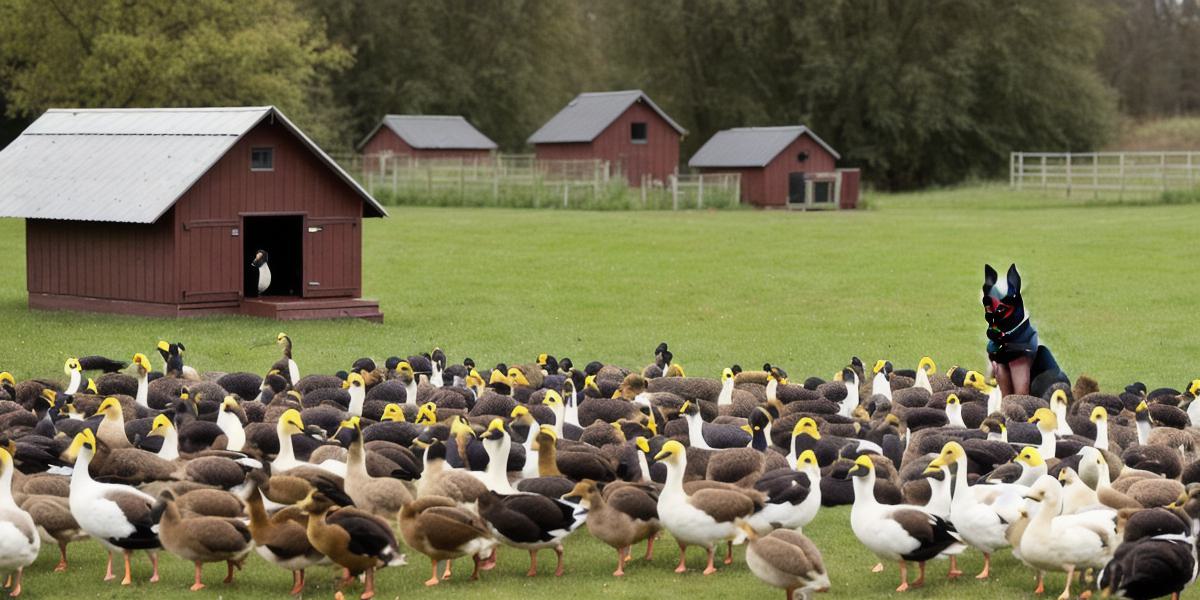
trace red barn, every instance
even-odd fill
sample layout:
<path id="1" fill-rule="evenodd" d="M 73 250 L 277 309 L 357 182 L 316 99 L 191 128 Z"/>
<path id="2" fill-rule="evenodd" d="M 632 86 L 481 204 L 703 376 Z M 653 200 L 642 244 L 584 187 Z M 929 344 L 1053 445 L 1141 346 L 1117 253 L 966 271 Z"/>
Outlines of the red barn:
<path id="1" fill-rule="evenodd" d="M 607 161 L 624 174 L 630 185 L 640 186 L 645 179 L 663 181 L 678 170 L 680 141 L 687 132 L 640 90 L 580 94 L 529 138 L 528 142 L 534 146 L 537 160 L 572 160 L 599 159 Z"/>
<path id="2" fill-rule="evenodd" d="M 0 153 L 0 217 L 26 218 L 27 280 L 30 307 L 168 316 L 237 313 L 288 319 L 348 316 L 382 320 L 378 302 L 361 299 L 362 218 L 386 216 L 385 209 L 275 107 L 49 110 Z M 267 252 L 272 281 L 260 296 L 258 270 L 250 265 L 259 249 Z"/>
<path id="3" fill-rule="evenodd" d="M 467 162 L 489 160 L 498 146 L 461 116 L 399 115 L 386 115 L 358 145 L 357 150 L 368 162 L 366 167 L 371 168 L 369 157 L 395 155 L 426 159 L 461 159 Z"/>
<path id="4" fill-rule="evenodd" d="M 759 206 L 803 208 L 852 208 L 856 205 L 858 170 L 838 170 L 835 163 L 841 157 L 835 150 L 805 126 L 736 128 L 720 131 L 705 143 L 689 161 L 689 167 L 708 173 L 739 173 L 741 180 L 741 196 L 743 201 Z M 843 193 L 854 195 L 854 202 L 842 201 Z"/>

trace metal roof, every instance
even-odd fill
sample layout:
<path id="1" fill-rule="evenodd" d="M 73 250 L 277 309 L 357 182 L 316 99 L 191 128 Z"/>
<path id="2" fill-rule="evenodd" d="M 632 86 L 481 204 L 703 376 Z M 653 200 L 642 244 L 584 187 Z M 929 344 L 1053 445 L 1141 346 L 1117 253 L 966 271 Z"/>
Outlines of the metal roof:
<path id="1" fill-rule="evenodd" d="M 32 218 L 133 223 L 154 223 L 245 134 L 269 115 L 278 120 L 369 205 L 368 216 L 386 216 L 386 210 L 333 160 L 274 107 L 138 109 L 50 109 L 0 152 L 0 217 Z"/>
<path id="2" fill-rule="evenodd" d="M 782 127 L 758 127 L 736 128 L 719 131 L 700 148 L 688 162 L 689 167 L 764 167 L 800 136 L 807 135 L 839 160 L 841 155 L 805 126 L 784 126 Z"/>
<path id="3" fill-rule="evenodd" d="M 636 102 L 643 101 L 681 135 L 686 135 L 687 131 L 674 121 L 641 90 L 592 93 L 581 93 L 527 139 L 530 144 L 588 142 L 594 139 Z"/>
<path id="4" fill-rule="evenodd" d="M 356 146 L 359 150 L 385 125 L 410 146 L 416 149 L 454 149 L 493 150 L 497 148 L 497 144 L 473 126 L 463 116 L 419 115 L 386 115 L 376 127 Z"/>

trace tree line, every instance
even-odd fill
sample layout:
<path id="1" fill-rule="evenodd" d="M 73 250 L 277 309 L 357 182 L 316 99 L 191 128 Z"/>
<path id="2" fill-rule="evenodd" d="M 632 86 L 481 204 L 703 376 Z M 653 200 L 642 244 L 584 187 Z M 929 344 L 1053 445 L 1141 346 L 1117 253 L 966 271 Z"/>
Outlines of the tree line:
<path id="1" fill-rule="evenodd" d="M 187 106 L 276 104 L 327 148 L 347 152 L 386 113 L 462 114 L 509 152 L 526 150 L 525 139 L 574 95 L 583 91 L 642 88 L 689 131 L 681 154 L 686 158 L 716 131 L 727 127 L 807 123 L 878 187 L 905 189 L 1001 175 L 1012 150 L 1090 150 L 1112 139 L 1120 112 L 1139 117 L 1194 111 L 1200 107 L 1198 0 L 790 0 L 436 0 L 192 0 L 184 4 L 172 0 L 0 0 L 0 145 L 49 106 Z"/>

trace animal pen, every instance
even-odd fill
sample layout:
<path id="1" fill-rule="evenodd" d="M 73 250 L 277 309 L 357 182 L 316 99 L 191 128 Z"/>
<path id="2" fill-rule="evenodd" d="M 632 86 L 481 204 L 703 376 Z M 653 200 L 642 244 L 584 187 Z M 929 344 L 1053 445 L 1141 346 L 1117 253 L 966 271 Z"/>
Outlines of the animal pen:
<path id="1" fill-rule="evenodd" d="M 345 167 L 357 176 L 369 192 L 386 203 L 404 205 L 483 206 L 584 209 L 613 208 L 665 210 L 733 207 L 740 203 L 740 176 L 736 174 L 693 174 L 669 175 L 666 181 L 655 181 L 646 176 L 639 187 L 630 186 L 619 166 L 603 159 L 548 160 L 525 154 L 502 154 L 480 159 L 425 159 L 409 155 L 383 154 L 339 157 Z"/>
<path id="2" fill-rule="evenodd" d="M 1115 152 L 1069 153 L 1015 152 L 1010 154 L 1010 187 L 1017 190 L 1035 190 L 1061 192 L 1067 196 L 1078 195 L 1133 197 L 1157 195 L 1167 191 L 1195 189 L 1200 182 L 1200 152 L 1175 151 L 1171 152 Z"/>

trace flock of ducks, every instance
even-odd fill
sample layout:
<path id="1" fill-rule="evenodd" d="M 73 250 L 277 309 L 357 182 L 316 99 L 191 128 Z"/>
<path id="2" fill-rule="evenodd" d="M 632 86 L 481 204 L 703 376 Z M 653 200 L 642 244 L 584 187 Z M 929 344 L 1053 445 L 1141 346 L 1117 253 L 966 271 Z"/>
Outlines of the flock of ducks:
<path id="1" fill-rule="evenodd" d="M 478 368 L 470 358 L 450 365 L 441 349 L 404 358 L 358 359 L 337 375 L 301 375 L 289 336 L 277 336 L 283 356 L 265 372 L 200 373 L 184 362 L 184 344 L 159 342 L 160 371 L 141 353 L 127 363 L 96 356 L 66 359 L 63 380 L 0 378 L 0 571 L 10 572 L 11 596 L 21 595 L 23 569 L 35 560 L 43 542 L 58 545 L 58 572 L 68 569 L 68 544 L 91 537 L 109 551 L 105 580 L 115 579 L 114 557 L 123 557 L 123 585 L 132 583 L 132 553 L 145 550 L 157 582 L 159 550 L 195 564 L 192 590 L 201 590 L 204 563 L 225 563 L 227 584 L 251 552 L 293 575 L 292 595 L 304 592 L 306 569 L 331 564 L 343 571 L 343 586 L 362 578 L 364 600 L 374 597 L 376 570 L 407 563 L 403 546 L 430 559 L 430 586 L 451 577 L 454 559 L 470 557 L 475 579 L 495 566 L 500 546 L 526 551 L 533 577 L 541 549 L 555 552 L 555 576 L 564 574 L 564 540 L 582 527 L 616 551 L 614 576 L 623 576 L 639 543 L 652 558 L 655 540 L 667 532 L 679 547 L 678 573 L 686 572 L 689 545 L 705 549 L 705 575 L 733 562 L 733 544 L 746 544 L 745 563 L 762 581 L 803 599 L 832 585 L 820 551 L 802 532 L 823 506 L 850 505 L 850 529 L 868 551 L 899 567 L 899 592 L 923 585 L 930 560 L 948 559 L 947 577 L 958 578 L 957 556 L 975 550 L 985 558 L 978 580 L 992 576 L 992 555 L 1006 548 L 1034 572 L 1040 594 L 1045 572 L 1066 573 L 1065 599 L 1076 585 L 1131 599 L 1175 595 L 1196 579 L 1200 481 L 1199 379 L 1182 391 L 1134 384 L 1113 395 L 1086 378 L 1048 390 L 1046 397 L 1002 395 L 983 373 L 955 367 L 942 374 L 928 357 L 908 371 L 881 360 L 869 369 L 857 357 L 831 378 L 792 383 L 780 366 L 724 369 L 720 378 L 688 377 L 664 342 L 641 370 L 594 362 L 581 367 L 545 353 L 527 364 Z"/>

